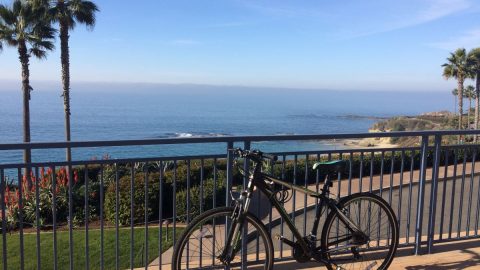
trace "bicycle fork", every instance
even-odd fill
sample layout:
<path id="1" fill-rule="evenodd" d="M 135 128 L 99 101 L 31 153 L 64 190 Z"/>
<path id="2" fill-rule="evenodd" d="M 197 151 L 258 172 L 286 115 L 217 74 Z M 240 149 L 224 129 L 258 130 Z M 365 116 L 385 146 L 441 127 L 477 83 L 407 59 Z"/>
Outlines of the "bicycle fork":
<path id="1" fill-rule="evenodd" d="M 241 246 L 241 236 L 243 233 L 245 217 L 246 213 L 247 213 L 251 198 L 250 197 L 251 192 L 243 191 L 239 199 L 234 199 L 236 203 L 234 211 L 232 215 L 231 225 L 227 220 L 226 227 L 227 232 L 226 241 L 226 245 L 220 256 L 217 257 L 220 261 L 226 265 L 229 265 L 239 250 Z"/>

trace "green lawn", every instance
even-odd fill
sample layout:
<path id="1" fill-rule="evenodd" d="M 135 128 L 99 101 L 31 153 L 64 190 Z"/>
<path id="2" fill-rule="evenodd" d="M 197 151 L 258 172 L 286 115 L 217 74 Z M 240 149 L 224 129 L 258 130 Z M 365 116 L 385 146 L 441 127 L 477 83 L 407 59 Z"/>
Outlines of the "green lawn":
<path id="1" fill-rule="evenodd" d="M 73 257 L 75 269 L 86 269 L 85 254 L 85 230 L 74 230 L 73 237 Z M 41 266 L 42 269 L 53 269 L 53 234 L 50 232 L 41 232 L 40 236 Z M 18 233 L 7 234 L 7 259 L 8 269 L 20 269 L 20 242 Z M 59 269 L 68 269 L 69 265 L 69 236 L 68 231 L 57 231 L 57 260 Z M 25 269 L 37 269 L 36 240 L 36 233 L 24 233 L 24 256 Z M 105 269 L 115 269 L 115 229 L 104 229 L 104 263 Z M 119 232 L 119 269 L 126 269 L 130 267 L 130 229 L 125 229 L 121 228 Z M 89 230 L 89 247 L 90 269 L 100 269 L 100 230 Z M 134 267 L 141 267 L 145 259 L 144 251 L 145 245 L 145 228 L 134 228 Z M 148 263 L 158 257 L 159 247 L 159 227 L 153 227 L 148 229 Z M 163 227 L 162 238 L 164 239 L 162 249 L 164 251 L 172 245 L 172 237 L 173 233 L 170 227 L 168 241 L 165 241 L 166 230 Z M 183 228 L 176 228 L 177 239 L 183 230 Z M 0 268 L 3 268 L 3 259 L 0 251 Z"/>

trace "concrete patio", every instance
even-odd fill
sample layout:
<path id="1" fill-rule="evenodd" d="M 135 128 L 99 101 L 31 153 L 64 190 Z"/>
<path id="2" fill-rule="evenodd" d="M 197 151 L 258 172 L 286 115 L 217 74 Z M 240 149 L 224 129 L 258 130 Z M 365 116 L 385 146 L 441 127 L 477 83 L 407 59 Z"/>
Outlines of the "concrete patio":
<path id="1" fill-rule="evenodd" d="M 412 248 L 408 248 L 400 249 L 397 253 L 397 255 L 389 269 L 394 270 L 398 270 L 405 269 L 410 270 L 433 269 L 443 270 L 468 269 L 480 269 L 480 239 L 476 239 L 442 244 L 437 244 L 434 248 L 434 254 L 412 255 Z M 327 268 L 323 267 L 320 267 L 313 263 L 301 264 L 289 261 L 275 265 L 275 269 L 285 270 L 294 269 L 314 269 L 323 270 Z"/>
<path id="2" fill-rule="evenodd" d="M 434 269 L 443 270 L 480 269 L 480 239 L 475 239 L 471 240 L 467 240 L 434 245 L 434 254 L 412 255 L 412 247 L 397 250 L 397 255 L 389 269 L 394 270 L 399 270 L 404 269 L 411 270 Z M 326 270 L 326 268 L 315 263 L 298 263 L 295 261 L 286 261 L 276 263 L 274 269 L 279 270 L 304 269 L 309 269 Z M 147 268 L 150 270 L 159 269 L 158 265 Z M 170 265 L 164 265 L 161 269 L 170 269 Z M 144 269 L 146 268 L 138 268 L 138 270 Z"/>

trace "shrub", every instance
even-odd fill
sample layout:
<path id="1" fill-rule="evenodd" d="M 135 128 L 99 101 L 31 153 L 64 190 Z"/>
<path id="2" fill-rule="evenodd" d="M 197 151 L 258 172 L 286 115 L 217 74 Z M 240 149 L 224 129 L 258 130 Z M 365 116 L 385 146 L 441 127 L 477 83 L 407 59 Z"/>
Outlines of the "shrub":
<path id="1" fill-rule="evenodd" d="M 56 187 L 53 191 L 52 179 L 53 173 L 49 168 L 46 172 L 41 168 L 39 177 L 35 177 L 32 171 L 30 176 L 33 184 L 30 190 L 27 186 L 26 176 L 22 177 L 21 182 L 23 209 L 23 219 L 24 225 L 36 226 L 36 209 L 37 205 L 36 200 L 36 193 L 35 188 L 38 183 L 39 191 L 38 203 L 39 215 L 39 222 L 41 226 L 53 223 L 53 195 L 55 191 L 56 201 L 55 205 L 57 221 L 64 222 L 68 216 L 68 179 L 65 168 L 58 170 L 55 175 L 56 177 L 55 181 Z M 19 203 L 20 191 L 17 187 L 15 191 L 11 191 L 8 185 L 5 191 L 5 198 L 7 221 L 10 229 L 14 229 L 18 227 L 19 217 L 20 212 Z M 74 172 L 74 180 L 76 184 L 78 180 L 78 174 Z"/>
<path id="2" fill-rule="evenodd" d="M 104 206 L 106 219 L 113 223 L 115 222 L 116 213 L 118 212 L 118 220 L 120 225 L 126 225 L 131 223 L 131 197 L 132 193 L 131 188 L 131 175 L 125 175 L 119 179 L 118 194 L 119 199 L 118 206 L 118 211 L 116 211 L 116 183 L 114 182 L 109 185 L 106 192 Z M 134 179 L 133 202 L 133 223 L 143 223 L 145 220 L 145 173 L 136 173 Z M 159 198 L 159 187 L 158 174 L 148 174 L 147 201 L 148 199 L 147 212 L 147 217 L 149 221 L 158 216 Z"/>
<path id="3" fill-rule="evenodd" d="M 224 178 L 217 179 L 216 188 L 215 190 L 214 180 L 211 178 L 204 181 L 203 190 L 201 185 L 197 185 L 193 186 L 188 189 L 186 188 L 179 191 L 176 195 L 176 219 L 184 222 L 187 221 L 187 217 L 189 217 L 189 220 L 200 214 L 200 210 L 205 211 L 213 208 L 219 206 L 224 205 L 226 198 L 226 190 Z M 216 204 L 217 205 L 213 206 L 213 198 L 215 194 Z M 189 199 L 189 207 L 189 211 L 187 211 L 187 199 Z M 203 204 L 201 203 L 202 191 L 203 193 Z"/>

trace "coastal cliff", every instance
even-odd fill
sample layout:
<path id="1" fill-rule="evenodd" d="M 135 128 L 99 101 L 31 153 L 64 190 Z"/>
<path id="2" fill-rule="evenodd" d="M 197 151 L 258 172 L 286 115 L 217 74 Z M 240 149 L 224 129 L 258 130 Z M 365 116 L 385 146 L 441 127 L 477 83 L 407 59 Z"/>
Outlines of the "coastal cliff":
<path id="1" fill-rule="evenodd" d="M 454 129 L 458 126 L 457 117 L 453 113 L 446 111 L 439 112 L 430 112 L 415 116 L 399 116 L 383 119 L 374 123 L 368 132 L 386 132 L 409 131 L 434 130 L 449 130 Z M 363 147 L 384 147 L 407 146 L 414 146 L 419 144 L 419 139 L 415 137 L 406 137 L 398 138 L 395 137 L 391 138 L 370 138 L 358 140 L 346 140 L 343 145 Z"/>

